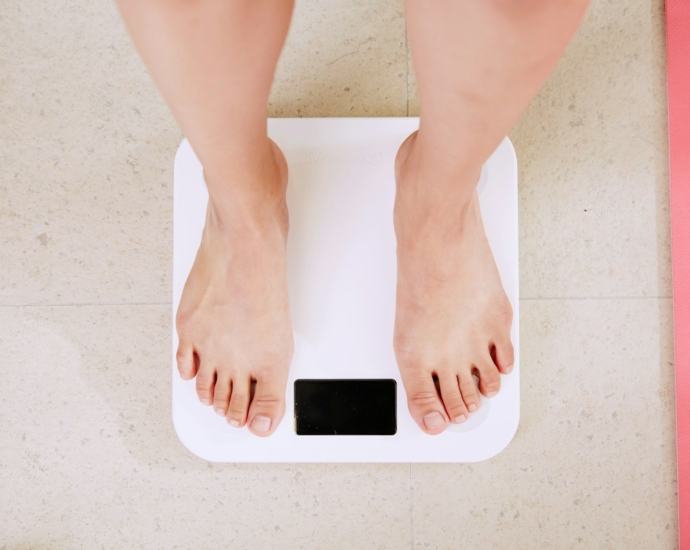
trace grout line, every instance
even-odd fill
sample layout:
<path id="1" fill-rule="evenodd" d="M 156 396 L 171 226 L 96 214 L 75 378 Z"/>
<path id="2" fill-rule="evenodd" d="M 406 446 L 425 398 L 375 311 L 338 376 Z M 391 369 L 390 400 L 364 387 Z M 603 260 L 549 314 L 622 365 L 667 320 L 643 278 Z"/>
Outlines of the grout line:
<path id="1" fill-rule="evenodd" d="M 172 302 L 78 302 L 76 303 L 8 303 L 4 304 L 0 303 L 0 307 L 68 307 L 91 306 L 122 306 L 145 305 L 172 305 Z"/>
<path id="2" fill-rule="evenodd" d="M 637 300 L 660 299 L 670 299 L 674 296 L 592 296 L 590 297 L 520 297 L 520 301 L 574 301 L 597 300 Z"/>
<path id="3" fill-rule="evenodd" d="M 409 465 L 410 467 L 410 510 L 411 530 L 410 528 L 411 544 L 411 550 L 414 550 L 415 542 L 414 517 L 413 486 L 412 482 L 413 478 L 412 471 L 413 465 L 411 462 Z"/>
<path id="4" fill-rule="evenodd" d="M 0 303 L 0 308 L 5 307 L 68 307 L 91 306 L 124 306 L 147 305 L 173 305 L 169 300 L 162 302 L 83 302 L 61 303 Z M 581 297 L 521 297 L 519 301 L 569 301 L 614 300 L 639 300 L 672 299 L 673 295 L 662 295 L 658 296 L 603 296 Z"/>

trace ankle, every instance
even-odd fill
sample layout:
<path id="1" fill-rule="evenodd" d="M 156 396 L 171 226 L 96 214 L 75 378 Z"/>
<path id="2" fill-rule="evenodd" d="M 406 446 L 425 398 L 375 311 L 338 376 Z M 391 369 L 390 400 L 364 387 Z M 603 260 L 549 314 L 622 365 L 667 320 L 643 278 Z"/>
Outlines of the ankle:
<path id="1" fill-rule="evenodd" d="M 215 194 L 218 201 L 226 193 L 245 195 L 259 194 L 273 191 L 276 186 L 280 186 L 287 183 L 287 166 L 284 155 L 278 146 L 269 137 L 265 136 L 261 139 L 252 139 L 242 143 L 227 142 L 223 144 L 223 154 L 215 154 L 204 159 L 204 178 L 210 193 Z"/>
<path id="2" fill-rule="evenodd" d="M 396 157 L 396 178 L 399 195 L 408 195 L 418 200 L 443 203 L 450 201 L 455 204 L 460 203 L 466 204 L 471 201 L 481 174 L 483 160 L 456 150 L 453 144 L 431 142 L 415 131 L 401 146 Z"/>
<path id="3" fill-rule="evenodd" d="M 214 228 L 221 233 L 227 236 L 238 235 L 245 237 L 252 235 L 258 237 L 270 235 L 277 232 L 286 238 L 289 224 L 287 205 L 284 200 L 236 200 L 229 204 L 223 204 L 219 205 L 209 197 L 206 225 Z"/>
<path id="4" fill-rule="evenodd" d="M 264 155 L 254 157 L 254 161 L 250 163 L 227 164 L 223 166 L 215 165 L 210 170 L 204 169 L 204 175 L 209 193 L 209 214 L 217 227 L 226 231 L 236 229 L 261 231 L 276 224 L 287 232 L 287 208 L 286 199 L 287 177 L 287 164 L 281 151 L 270 139 Z"/>

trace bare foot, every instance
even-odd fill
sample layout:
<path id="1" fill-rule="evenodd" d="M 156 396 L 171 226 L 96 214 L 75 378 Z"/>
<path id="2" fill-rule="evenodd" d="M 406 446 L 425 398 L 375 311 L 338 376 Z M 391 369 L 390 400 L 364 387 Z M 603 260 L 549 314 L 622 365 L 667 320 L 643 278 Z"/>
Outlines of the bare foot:
<path id="1" fill-rule="evenodd" d="M 214 182 L 215 197 L 210 197 L 202 240 L 194 264 L 184 288 L 176 320 L 180 344 L 177 353 L 178 368 L 183 379 L 188 380 L 196 376 L 196 386 L 199 399 L 225 417 L 230 425 L 239 428 L 246 424 L 253 433 L 260 436 L 271 435 L 280 422 L 285 412 L 285 390 L 293 349 L 286 277 L 286 244 L 288 217 L 285 193 L 287 182 L 287 165 L 280 149 L 270 141 L 260 170 L 250 176 L 243 172 L 241 185 L 232 181 L 240 176 L 230 169 L 220 183 Z"/>
<path id="2" fill-rule="evenodd" d="M 481 166 L 451 175 L 424 161 L 415 149 L 416 132 L 402 144 L 396 159 L 397 193 L 394 214 L 398 261 L 397 301 L 394 341 L 395 352 L 408 398 L 408 407 L 413 418 L 426 433 L 437 434 L 445 430 L 449 422 L 461 423 L 481 405 L 473 374 L 479 377 L 479 389 L 487 398 L 496 395 L 500 388 L 500 373 L 507 374 L 512 370 L 514 356 L 510 336 L 512 309 L 502 286 L 497 268 L 484 231 L 477 194 L 472 184 L 478 180 Z"/>

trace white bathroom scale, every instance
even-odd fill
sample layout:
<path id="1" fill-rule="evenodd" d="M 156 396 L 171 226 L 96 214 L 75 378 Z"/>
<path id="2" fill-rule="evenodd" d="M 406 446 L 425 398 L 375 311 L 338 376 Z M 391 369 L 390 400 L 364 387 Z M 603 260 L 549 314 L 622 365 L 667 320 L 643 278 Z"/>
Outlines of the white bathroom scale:
<path id="1" fill-rule="evenodd" d="M 418 127 L 419 118 L 318 118 L 268 119 L 268 133 L 285 154 L 289 169 L 288 196 L 290 227 L 287 246 L 288 280 L 295 346 L 286 393 L 286 413 L 278 429 L 269 437 L 256 437 L 246 428 L 236 429 L 198 400 L 194 381 L 183 381 L 178 374 L 175 358 L 178 342 L 174 321 L 182 291 L 201 239 L 208 196 L 201 165 L 186 139 L 179 145 L 174 164 L 174 215 L 172 401 L 174 427 L 184 446 L 203 459 L 219 462 L 473 462 L 488 459 L 506 447 L 516 432 L 519 419 L 519 309 L 517 161 L 511 142 L 506 138 L 484 166 L 478 187 L 485 228 L 506 291 L 515 312 L 511 335 L 515 350 L 514 370 L 501 380 L 501 391 L 493 399 L 482 398 L 481 407 L 462 424 L 451 424 L 441 435 L 426 435 L 409 415 L 405 393 L 392 348 L 395 307 L 396 271 L 396 243 L 393 227 L 393 207 L 395 194 L 394 161 L 399 145 Z"/>

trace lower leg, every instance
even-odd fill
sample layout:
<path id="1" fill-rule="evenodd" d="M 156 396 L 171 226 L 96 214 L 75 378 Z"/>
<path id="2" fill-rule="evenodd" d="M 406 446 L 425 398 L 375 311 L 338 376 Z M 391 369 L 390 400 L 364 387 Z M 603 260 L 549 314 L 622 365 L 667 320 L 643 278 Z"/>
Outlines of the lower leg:
<path id="1" fill-rule="evenodd" d="M 200 401 L 211 406 L 234 427 L 248 425 L 256 435 L 268 435 L 274 431 L 285 412 L 284 396 L 293 343 L 288 306 L 285 261 L 285 243 L 288 223 L 285 196 L 287 166 L 280 150 L 267 137 L 266 107 L 275 68 L 287 32 L 292 10 L 292 0 L 118 0 L 120 10 L 148 69 L 201 162 L 209 194 L 206 224 L 197 256 L 183 292 L 176 320 L 179 342 L 177 361 L 182 378 L 195 378 Z"/>
<path id="2" fill-rule="evenodd" d="M 412 416 L 427 433 L 441 433 L 450 421 L 461 422 L 481 404 L 472 375 L 479 377 L 479 391 L 490 397 L 500 391 L 500 373 L 508 374 L 512 368 L 513 350 L 510 340 L 512 313 L 484 232 L 475 188 L 483 164 L 512 127 L 564 51 L 586 9 L 587 0 L 497 0 L 477 2 L 470 0 L 406 0 L 409 37 L 420 93 L 420 129 L 401 145 L 396 164 L 398 187 L 395 211 L 395 227 L 398 240 L 398 292 L 395 335 L 395 346 Z"/>
<path id="3" fill-rule="evenodd" d="M 416 147 L 423 162 L 462 173 L 473 171 L 478 178 L 477 163 L 486 161 L 515 123 L 543 83 L 561 56 L 584 15 L 588 0 L 491 0 L 480 2 L 469 0 L 437 0 L 432 3 L 421 0 L 406 0 L 406 7 L 412 56 L 417 77 L 420 97 L 420 126 Z"/>
<path id="4" fill-rule="evenodd" d="M 240 170 L 250 176 L 247 181 L 237 177 L 238 192 L 255 193 L 251 177 L 264 162 L 270 149 L 268 144 L 266 110 L 275 67 L 288 30 L 294 0 L 193 0 L 118 0 L 118 5 L 132 37 L 156 84 L 202 163 L 210 192 L 216 201 L 222 203 L 224 199 L 221 191 L 228 187 L 223 180 L 226 172 Z"/>

